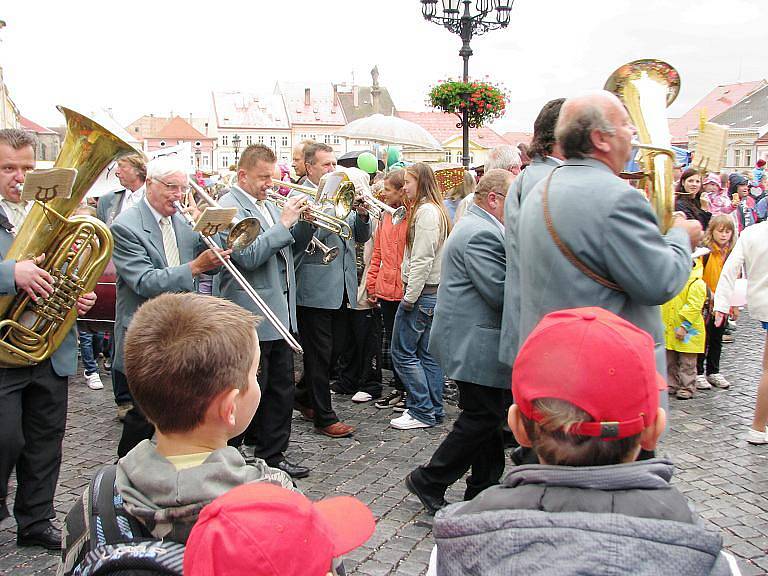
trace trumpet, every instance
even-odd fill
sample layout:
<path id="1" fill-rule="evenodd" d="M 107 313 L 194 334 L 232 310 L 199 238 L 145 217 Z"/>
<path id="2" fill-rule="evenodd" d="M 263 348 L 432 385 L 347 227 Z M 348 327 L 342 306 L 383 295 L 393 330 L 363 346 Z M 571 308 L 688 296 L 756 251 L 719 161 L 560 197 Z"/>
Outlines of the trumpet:
<path id="1" fill-rule="evenodd" d="M 383 202 L 369 192 L 365 191 L 362 196 L 365 208 L 371 216 L 379 220 L 381 220 L 385 212 L 390 214 L 393 225 L 397 225 L 405 219 L 406 215 L 406 210 L 405 206 L 394 208 Z"/>
<path id="2" fill-rule="evenodd" d="M 318 205 L 311 195 L 308 199 L 310 204 L 310 208 L 306 213 L 302 213 L 301 219 L 306 221 L 315 226 L 326 230 L 337 235 L 346 240 L 352 238 L 352 233 L 350 225 L 343 219 L 347 217 L 338 217 L 340 210 L 335 207 L 336 216 L 329 215 L 324 212 L 322 205 Z M 273 191 L 267 191 L 267 200 L 274 202 L 278 207 L 283 208 L 287 201 L 287 197 Z M 311 189 L 295 185 L 286 186 L 293 189 L 301 189 L 302 194 L 309 195 L 306 191 L 315 192 Z M 287 184 L 282 182 L 278 184 L 281 186 Z"/>
<path id="3" fill-rule="evenodd" d="M 238 269 L 226 258 L 221 255 L 217 245 L 209 234 L 201 233 L 204 242 L 214 253 L 225 268 L 259 308 L 267 319 L 275 328 L 296 353 L 303 353 L 303 349 L 287 328 L 282 323 L 277 316 L 267 305 Z M 261 226 L 256 218 L 244 218 L 230 228 L 230 238 L 227 243 L 228 247 L 234 250 L 242 250 L 252 243 L 257 237 Z M 195 219 L 182 206 L 178 201 L 173 204 L 193 229 L 196 225 Z M 218 203 L 206 193 L 190 179 L 190 184 L 202 196 L 206 203 L 213 207 L 219 207 Z M 255 220 L 259 230 L 249 240 L 245 235 L 253 225 L 249 220 Z M 235 241 L 230 242 L 232 235 L 236 235 Z"/>
<path id="4" fill-rule="evenodd" d="M 321 260 L 323 264 L 328 264 L 334 260 L 338 255 L 339 251 L 337 247 L 329 247 L 315 237 L 312 237 L 310 242 L 305 250 L 305 253 L 310 255 L 314 254 L 318 249 L 324 254 Z"/>

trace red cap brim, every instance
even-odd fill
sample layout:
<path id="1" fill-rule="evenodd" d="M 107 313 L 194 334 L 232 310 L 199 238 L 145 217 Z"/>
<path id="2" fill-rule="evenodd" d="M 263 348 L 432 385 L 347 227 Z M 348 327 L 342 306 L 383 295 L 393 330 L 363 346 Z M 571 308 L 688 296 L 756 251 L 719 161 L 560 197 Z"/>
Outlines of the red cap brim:
<path id="1" fill-rule="evenodd" d="M 363 503 L 353 497 L 345 496 L 329 498 L 313 503 L 316 510 L 325 520 L 333 532 L 334 557 L 338 557 L 358 547 L 368 540 L 375 530 L 375 521 L 372 513 Z"/>

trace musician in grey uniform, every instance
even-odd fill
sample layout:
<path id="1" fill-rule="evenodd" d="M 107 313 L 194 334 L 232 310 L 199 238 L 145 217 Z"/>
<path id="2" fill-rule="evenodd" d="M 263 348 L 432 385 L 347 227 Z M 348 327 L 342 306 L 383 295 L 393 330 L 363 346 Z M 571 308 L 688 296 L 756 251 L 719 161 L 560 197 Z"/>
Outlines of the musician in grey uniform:
<path id="1" fill-rule="evenodd" d="M 15 466 L 17 483 L 14 513 L 17 524 L 17 545 L 22 546 L 38 546 L 57 551 L 61 546 L 61 532 L 50 522 L 55 516 L 53 501 L 61 463 L 61 448 L 66 425 L 68 377 L 76 375 L 77 361 L 77 334 L 74 325 L 62 344 L 49 359 L 30 367 L 0 368 L 0 521 L 10 516 L 6 503 L 9 479 Z M 0 263 L 0 297 L 25 292 L 34 300 L 50 296 L 53 292 L 53 278 L 41 267 L 45 255 L 22 261 L 4 259 L 26 217 L 28 205 L 21 197 L 21 186 L 24 182 L 26 172 L 34 168 L 36 139 L 23 130 L 0 129 L 0 252 L 4 260 Z M 78 315 L 83 316 L 96 302 L 95 293 L 82 295 L 77 302 Z"/>
<path id="2" fill-rule="evenodd" d="M 257 143 L 246 148 L 240 157 L 237 169 L 237 182 L 221 201 L 221 207 L 234 207 L 238 209 L 237 218 L 256 217 L 261 225 L 261 233 L 253 243 L 244 250 L 232 252 L 231 261 L 285 326 L 297 333 L 296 310 L 296 285 L 293 251 L 303 252 L 314 232 L 312 225 L 298 219 L 308 209 L 307 200 L 302 195 L 288 198 L 282 211 L 273 202 L 266 201 L 267 191 L 271 188 L 276 159 L 272 149 Z M 285 455 L 289 443 L 295 389 L 293 379 L 293 350 L 271 323 L 262 321 L 257 328 L 261 353 L 259 376 L 262 397 L 259 409 L 244 434 L 230 441 L 230 445 L 238 445 L 242 442 L 247 455 L 263 459 L 269 466 L 279 468 L 296 479 L 309 475 L 309 468 L 289 462 Z M 218 278 L 220 295 L 259 315 L 262 311 L 227 270 L 223 270 Z M 221 241 L 225 244 L 229 233 L 224 233 Z"/>

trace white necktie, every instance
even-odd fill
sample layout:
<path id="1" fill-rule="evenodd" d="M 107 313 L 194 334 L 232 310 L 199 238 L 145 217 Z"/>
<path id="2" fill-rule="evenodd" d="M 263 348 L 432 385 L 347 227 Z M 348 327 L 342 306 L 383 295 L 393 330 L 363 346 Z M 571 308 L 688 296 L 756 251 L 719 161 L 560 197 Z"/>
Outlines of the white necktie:
<path id="1" fill-rule="evenodd" d="M 264 217 L 268 225 L 268 227 L 272 227 L 274 225 L 274 221 L 268 209 L 263 200 L 259 200 L 255 203 Z"/>
<path id="2" fill-rule="evenodd" d="M 180 262 L 179 253 L 172 225 L 169 218 L 165 217 L 160 219 L 160 227 L 162 235 L 165 254 L 167 262 L 169 267 L 179 266 Z"/>

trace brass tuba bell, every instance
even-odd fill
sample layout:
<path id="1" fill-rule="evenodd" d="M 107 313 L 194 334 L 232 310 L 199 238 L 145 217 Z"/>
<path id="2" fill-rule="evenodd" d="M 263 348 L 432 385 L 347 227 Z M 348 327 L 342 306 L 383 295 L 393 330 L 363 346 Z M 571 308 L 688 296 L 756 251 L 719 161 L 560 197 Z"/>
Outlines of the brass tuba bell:
<path id="1" fill-rule="evenodd" d="M 70 217 L 94 182 L 114 158 L 130 153 L 142 153 L 87 117 L 67 108 L 59 107 L 66 119 L 67 132 L 54 167 L 78 169 L 70 198 L 56 198 L 44 204 L 35 200 L 5 257 L 17 261 L 34 258 L 44 253 L 46 257 L 41 265 L 54 279 L 54 293 L 49 297 L 35 302 L 25 293 L 0 297 L 0 367 L 19 367 L 35 365 L 49 358 L 62 343 L 77 319 L 76 301 L 85 293 L 92 291 L 110 259 L 113 243 L 109 228 L 97 219 L 87 216 Z"/>
<path id="2" fill-rule="evenodd" d="M 638 151 L 638 162 L 642 168 L 642 185 L 656 215 L 660 231 L 665 234 L 671 225 L 674 208 L 673 171 L 676 157 L 671 148 L 671 137 L 666 116 L 666 109 L 677 97 L 680 87 L 680 77 L 675 68 L 665 62 L 654 59 L 642 59 L 625 64 L 616 70 L 607 81 L 604 88 L 613 93 L 623 102 L 633 123 L 637 129 L 637 141 L 632 144 Z"/>

